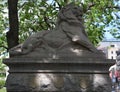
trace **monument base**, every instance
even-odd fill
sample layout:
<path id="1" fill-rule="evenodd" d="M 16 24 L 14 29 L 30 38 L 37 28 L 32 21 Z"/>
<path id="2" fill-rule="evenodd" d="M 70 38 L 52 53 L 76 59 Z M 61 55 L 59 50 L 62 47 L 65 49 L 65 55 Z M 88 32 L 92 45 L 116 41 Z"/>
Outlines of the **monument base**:
<path id="1" fill-rule="evenodd" d="M 4 62 L 8 67 L 9 65 L 9 74 L 7 78 L 6 85 L 7 91 L 10 92 L 22 92 L 20 91 L 27 92 L 58 92 L 56 91 L 61 92 L 111 92 L 111 83 L 110 79 L 108 75 L 108 70 L 109 68 L 114 62 L 110 60 L 104 59 L 94 59 L 88 58 L 66 59 L 65 60 L 61 59 L 48 59 L 30 58 L 12 58 L 8 59 L 5 59 Z"/>

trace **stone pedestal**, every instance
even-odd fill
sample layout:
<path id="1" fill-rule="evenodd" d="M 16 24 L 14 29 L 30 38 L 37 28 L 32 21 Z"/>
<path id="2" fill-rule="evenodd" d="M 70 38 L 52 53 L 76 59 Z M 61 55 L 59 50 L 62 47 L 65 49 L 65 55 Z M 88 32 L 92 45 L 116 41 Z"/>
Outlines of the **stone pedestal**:
<path id="1" fill-rule="evenodd" d="M 6 84 L 7 90 L 9 92 L 52 92 L 56 91 L 54 92 L 111 92 L 111 82 L 108 75 L 108 70 L 109 68 L 114 62 L 110 60 L 104 59 L 97 59 L 85 58 L 81 58 L 55 59 L 50 59 L 30 58 L 11 58 L 9 59 L 5 59 L 4 62 L 8 67 L 9 65 L 9 74 L 7 78 Z"/>

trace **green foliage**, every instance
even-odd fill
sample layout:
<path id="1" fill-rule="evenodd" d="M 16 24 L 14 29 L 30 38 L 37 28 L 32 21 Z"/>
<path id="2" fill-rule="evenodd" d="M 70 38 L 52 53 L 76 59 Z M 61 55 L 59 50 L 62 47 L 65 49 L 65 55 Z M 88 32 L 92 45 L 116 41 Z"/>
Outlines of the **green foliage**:
<path id="1" fill-rule="evenodd" d="M 112 27 L 107 28 L 107 31 L 111 33 L 113 36 L 114 37 L 118 39 L 120 39 L 120 18 L 115 18 L 117 19 L 112 20 L 109 25 L 110 26 Z"/>
<path id="2" fill-rule="evenodd" d="M 28 1 L 23 3 L 22 5 L 20 2 L 19 7 L 19 15 L 20 23 L 19 27 L 20 29 L 20 42 L 22 42 L 27 37 L 33 33 L 37 31 L 46 30 L 50 30 L 54 28 L 55 27 L 56 17 L 56 16 L 58 12 L 57 7 L 55 3 L 49 4 L 48 3 L 46 0 L 41 0 L 43 1 L 37 0 L 33 0 L 35 1 L 28 0 Z"/>
<path id="3" fill-rule="evenodd" d="M 7 66 L 2 63 L 2 59 L 0 59 L 0 88 L 0 92 L 6 92 L 5 89 L 1 89 L 2 88 L 5 86 L 5 79 L 6 75 L 5 72 L 6 74 L 5 67 Z"/>
<path id="4" fill-rule="evenodd" d="M 6 65 L 2 63 L 2 60 L 3 56 L 0 60 L 0 71 L 5 72 L 5 69 Z"/>
<path id="5" fill-rule="evenodd" d="M 2 58 L 5 58 L 3 57 L 8 56 L 7 53 L 7 46 L 6 35 L 6 31 L 8 30 L 6 30 L 8 27 L 8 22 L 7 9 L 7 0 L 0 0 L 0 71 L 4 71 L 5 70 L 5 66 L 2 62 Z"/>
<path id="6" fill-rule="evenodd" d="M 7 46 L 6 39 L 6 32 L 5 32 L 8 27 L 8 23 L 7 10 L 6 11 L 7 7 L 6 8 L 7 4 L 7 0 L 0 0 L 0 56 L 4 54 L 6 50 Z"/>
<path id="7" fill-rule="evenodd" d="M 5 76 L 6 78 L 5 70 L 5 66 L 0 60 L 0 89 L 4 87 L 5 85 Z M 0 90 L 0 92 L 1 92 L 1 91 Z"/>
<path id="8" fill-rule="evenodd" d="M 0 92 L 7 92 L 6 89 L 7 88 L 2 88 L 1 90 L 0 88 Z"/>
<path id="9" fill-rule="evenodd" d="M 89 37 L 91 41 L 95 46 L 103 39 L 105 31 L 104 28 L 110 24 L 115 23 L 115 21 L 110 21 L 114 18 L 110 15 L 113 11 L 117 12 L 117 9 L 115 9 L 113 4 L 113 0 L 17 0 L 19 1 L 18 3 L 19 29 L 19 33 L 20 43 L 24 41 L 27 37 L 35 32 L 45 30 L 52 30 L 54 29 L 57 17 L 57 15 L 60 9 L 67 4 L 71 2 L 74 2 L 82 7 L 83 7 L 84 15 L 83 17 L 85 22 L 85 27 Z M 0 46 L 0 56 L 6 56 L 7 47 L 6 34 L 6 30 L 8 27 L 8 17 L 6 16 L 7 12 L 5 11 L 7 8 L 7 0 L 0 0 Z M 119 33 L 118 32 L 115 28 L 112 33 L 112 31 L 110 32 L 114 35 Z M 119 23 L 118 21 L 117 23 Z"/>
<path id="10" fill-rule="evenodd" d="M 87 32 L 90 40 L 91 40 L 94 45 L 96 45 L 103 39 L 105 31 L 104 29 L 106 25 L 108 25 L 112 19 L 111 12 L 112 12 L 112 8 L 108 8 L 109 6 L 113 7 L 113 3 L 112 2 L 114 1 L 110 0 L 106 0 L 106 1 L 101 0 L 97 1 L 99 0 L 94 0 L 88 1 L 90 0 L 85 0 L 85 2 L 83 6 L 84 7 L 84 11 L 86 11 L 84 16 L 86 29 Z"/>
<path id="11" fill-rule="evenodd" d="M 29 0 L 25 2 L 20 2 L 22 0 L 19 0 L 19 11 L 20 31 L 20 42 L 21 42 L 28 37 L 28 36 L 37 31 L 46 30 L 51 30 L 55 27 L 55 23 L 56 21 L 57 15 L 60 9 L 67 4 L 74 1 L 77 5 L 81 5 L 83 8 L 84 12 L 84 16 L 85 22 L 86 30 L 91 41 L 94 45 L 96 45 L 103 39 L 105 31 L 104 29 L 106 25 L 108 25 L 112 19 L 111 12 L 112 12 L 112 8 L 109 7 L 113 7 L 113 1 L 111 0 L 105 0 L 107 1 L 101 0 L 86 0 L 82 1 L 76 0 L 41 0 Z"/>
<path id="12" fill-rule="evenodd" d="M 0 83 L 0 89 L 4 87 L 5 85 L 5 80 L 2 80 L 1 78 Z"/>
<path id="13" fill-rule="evenodd" d="M 120 5 L 119 0 L 115 0 L 115 8 L 112 9 L 112 12 L 113 20 L 111 20 L 109 24 L 107 26 L 106 30 L 113 35 L 113 37 L 120 39 Z"/>

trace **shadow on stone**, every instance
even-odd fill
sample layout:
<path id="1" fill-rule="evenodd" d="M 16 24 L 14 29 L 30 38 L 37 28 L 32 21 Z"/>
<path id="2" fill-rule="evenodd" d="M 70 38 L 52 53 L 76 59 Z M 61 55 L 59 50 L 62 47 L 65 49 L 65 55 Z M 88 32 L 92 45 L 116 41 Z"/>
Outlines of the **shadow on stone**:
<path id="1" fill-rule="evenodd" d="M 8 75 L 6 83 L 7 91 L 14 92 L 24 91 L 25 92 L 44 92 L 42 91 L 49 92 L 82 92 L 110 92 L 111 88 L 110 84 L 110 80 L 108 74 L 108 70 L 110 66 L 114 63 L 112 60 L 107 60 L 102 52 L 96 49 L 93 45 L 89 40 L 84 28 L 82 16 L 83 14 L 82 8 L 75 5 L 75 4 L 71 3 L 62 8 L 58 15 L 58 19 L 56 24 L 56 28 L 52 31 L 44 31 L 36 33 L 30 36 L 24 43 L 19 45 L 15 47 L 10 50 L 10 55 L 11 53 L 12 57 L 8 59 L 5 59 L 4 62 L 9 68 L 9 75 Z"/>

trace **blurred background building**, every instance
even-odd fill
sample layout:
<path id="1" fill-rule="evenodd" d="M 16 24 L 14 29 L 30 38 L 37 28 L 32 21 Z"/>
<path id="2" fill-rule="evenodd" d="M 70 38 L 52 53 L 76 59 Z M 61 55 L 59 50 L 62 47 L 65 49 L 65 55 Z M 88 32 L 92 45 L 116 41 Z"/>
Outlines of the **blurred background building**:
<path id="1" fill-rule="evenodd" d="M 101 42 L 100 43 L 98 47 L 98 49 L 105 53 L 107 59 L 116 59 L 117 53 L 116 52 L 120 50 L 120 40 L 114 40 L 116 39 L 112 40 L 114 39 L 110 40 L 104 40 Z"/>

